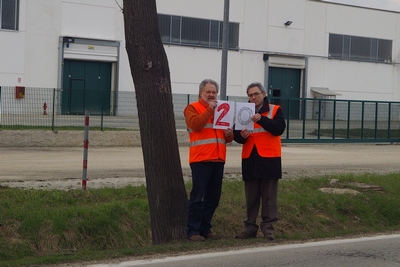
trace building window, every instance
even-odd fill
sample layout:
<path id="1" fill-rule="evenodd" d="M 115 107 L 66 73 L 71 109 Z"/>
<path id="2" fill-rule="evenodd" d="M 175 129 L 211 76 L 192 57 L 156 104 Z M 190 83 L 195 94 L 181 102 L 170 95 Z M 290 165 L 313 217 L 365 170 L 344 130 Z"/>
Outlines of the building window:
<path id="1" fill-rule="evenodd" d="M 158 14 L 158 19 L 160 32 L 163 43 L 204 47 L 218 48 L 222 48 L 222 40 L 223 22 L 219 21 L 202 19 L 177 16 L 170 15 Z M 229 36 L 228 49 L 238 49 L 239 33 L 239 23 L 235 23 L 229 22 Z"/>
<path id="2" fill-rule="evenodd" d="M 18 0 L 0 0 L 0 27 L 1 29 L 10 30 L 17 30 L 18 28 Z"/>
<path id="3" fill-rule="evenodd" d="M 352 36 L 336 34 L 329 34 L 329 57 L 334 59 L 349 60 L 371 62 L 379 62 L 388 63 L 392 62 L 392 41 L 388 40 L 364 37 Z"/>

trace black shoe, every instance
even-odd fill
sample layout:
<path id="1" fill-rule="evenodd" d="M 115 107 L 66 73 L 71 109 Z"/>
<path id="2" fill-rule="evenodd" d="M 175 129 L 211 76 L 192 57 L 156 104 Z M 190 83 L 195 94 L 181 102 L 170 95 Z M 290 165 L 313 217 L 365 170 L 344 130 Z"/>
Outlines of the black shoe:
<path id="1" fill-rule="evenodd" d="M 264 234 L 264 238 L 270 240 L 271 241 L 275 240 L 275 237 L 273 233 L 266 233 L 268 234 Z"/>
<path id="2" fill-rule="evenodd" d="M 222 239 L 222 236 L 211 233 L 208 234 L 203 236 L 206 240 L 217 240 Z"/>

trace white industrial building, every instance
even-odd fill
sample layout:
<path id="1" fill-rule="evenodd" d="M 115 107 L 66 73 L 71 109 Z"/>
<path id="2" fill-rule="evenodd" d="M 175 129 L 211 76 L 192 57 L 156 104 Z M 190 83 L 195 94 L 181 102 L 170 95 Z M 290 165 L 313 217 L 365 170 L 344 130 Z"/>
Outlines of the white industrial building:
<path id="1" fill-rule="evenodd" d="M 396 12 L 331 3 L 315 0 L 231 0 L 229 13 L 230 27 L 226 95 L 231 96 L 245 96 L 245 88 L 251 82 L 260 81 L 268 88 L 269 94 L 278 97 L 334 97 L 340 99 L 400 101 L 400 13 Z M 122 0 L 0 0 L 0 86 L 39 88 L 58 88 L 74 90 L 133 91 L 134 88 L 125 49 L 122 8 Z M 173 94 L 196 94 L 201 80 L 211 78 L 220 81 L 222 52 L 221 47 L 224 0 L 158 0 L 157 5 L 161 35 L 170 65 Z"/>

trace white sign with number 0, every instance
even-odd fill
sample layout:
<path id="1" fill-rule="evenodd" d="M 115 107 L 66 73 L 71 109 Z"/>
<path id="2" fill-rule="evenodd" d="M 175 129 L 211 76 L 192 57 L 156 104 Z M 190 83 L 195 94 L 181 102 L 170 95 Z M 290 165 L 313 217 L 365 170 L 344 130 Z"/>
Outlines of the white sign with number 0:
<path id="1" fill-rule="evenodd" d="M 237 102 L 236 105 L 236 113 L 235 130 L 244 130 L 242 129 L 253 130 L 254 128 L 254 123 L 251 118 L 255 113 L 255 104 L 253 103 L 249 103 Z"/>

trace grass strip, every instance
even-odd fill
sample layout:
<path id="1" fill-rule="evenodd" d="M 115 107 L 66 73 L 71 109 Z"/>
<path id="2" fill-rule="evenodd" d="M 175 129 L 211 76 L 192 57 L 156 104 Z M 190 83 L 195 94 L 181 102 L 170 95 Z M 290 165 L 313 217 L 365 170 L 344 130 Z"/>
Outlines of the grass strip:
<path id="1" fill-rule="evenodd" d="M 181 240 L 158 246 L 152 246 L 149 210 L 145 187 L 106 188 L 86 190 L 28 190 L 0 187 L 0 266 L 35 266 L 126 257 L 146 257 L 150 255 L 168 253 L 194 253 L 202 250 L 232 248 L 265 244 L 263 238 L 248 240 L 240 240 L 234 239 L 235 234 L 241 231 L 245 210 L 243 182 L 238 179 L 224 182 L 221 201 L 213 220 L 213 231 L 225 237 L 221 240 L 196 243 Z M 373 174 L 329 176 L 314 178 L 283 179 L 279 185 L 279 222 L 275 225 L 277 242 L 296 242 L 313 239 L 333 238 L 356 235 L 395 231 L 400 230 L 400 203 L 397 196 L 400 191 L 399 173 L 381 175 Z M 190 182 L 186 189 L 190 190 Z"/>

